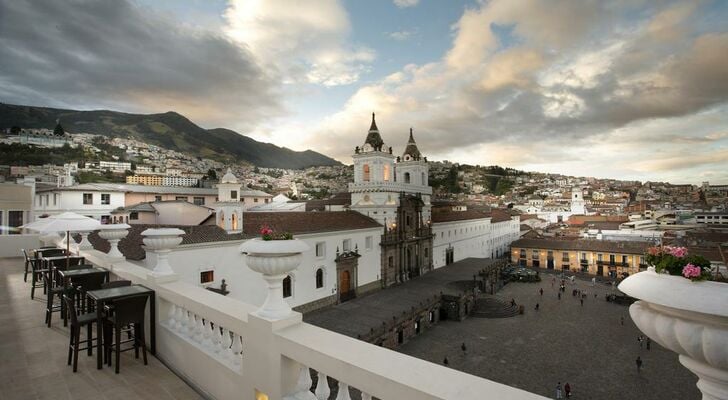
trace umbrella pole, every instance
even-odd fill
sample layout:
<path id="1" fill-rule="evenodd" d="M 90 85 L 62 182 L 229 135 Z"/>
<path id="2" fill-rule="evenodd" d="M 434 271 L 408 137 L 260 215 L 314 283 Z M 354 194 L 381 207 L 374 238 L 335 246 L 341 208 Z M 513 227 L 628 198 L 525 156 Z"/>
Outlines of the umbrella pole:
<path id="1" fill-rule="evenodd" d="M 67 231 L 67 235 L 66 239 L 67 243 L 67 254 L 66 269 L 67 271 L 70 265 L 70 242 L 71 240 L 70 235 L 70 231 Z"/>

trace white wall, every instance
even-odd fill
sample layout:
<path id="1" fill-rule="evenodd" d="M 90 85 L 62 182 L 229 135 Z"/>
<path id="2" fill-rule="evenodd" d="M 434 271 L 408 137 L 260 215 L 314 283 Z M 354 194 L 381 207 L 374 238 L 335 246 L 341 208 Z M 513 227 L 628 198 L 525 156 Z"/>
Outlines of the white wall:
<path id="1" fill-rule="evenodd" d="M 311 248 L 303 256 L 302 263 L 292 275 L 292 296 L 286 299 L 292 307 L 301 305 L 336 294 L 337 283 L 335 258 L 337 245 L 341 251 L 343 239 L 350 239 L 352 250 L 358 245 L 359 252 L 357 284 L 362 286 L 379 279 L 381 258 L 379 243 L 381 232 L 379 228 L 300 235 L 296 235 L 297 239 L 303 240 Z M 239 249 L 243 241 L 230 241 L 181 246 L 172 251 L 169 256 L 169 262 L 182 281 L 200 285 L 200 271 L 214 269 L 214 287 L 219 287 L 223 278 L 227 282 L 230 297 L 259 306 L 265 300 L 266 285 L 262 278 L 245 265 L 245 259 Z M 315 271 L 319 268 L 324 268 L 324 287 L 317 289 L 315 285 Z M 318 242 L 325 242 L 325 256 L 318 259 L 315 255 L 315 247 Z M 154 254 L 148 251 L 146 265 L 152 269 L 156 261 Z M 365 249 L 366 236 L 372 236 L 372 249 Z"/>
<path id="2" fill-rule="evenodd" d="M 117 208 L 125 206 L 125 197 L 124 192 L 62 190 L 37 193 L 34 200 L 34 211 L 36 218 L 44 214 L 53 215 L 65 212 L 74 212 L 79 214 L 93 217 L 100 220 L 102 215 L 110 215 L 111 211 Z M 92 193 L 92 204 L 83 204 L 83 193 Z M 110 199 L 109 204 L 101 204 L 101 194 L 110 194 Z M 54 205 L 54 194 L 57 195 L 56 200 Z"/>
<path id="3" fill-rule="evenodd" d="M 21 235 L 4 235 L 0 236 L 0 258 L 13 257 L 22 257 L 21 249 L 31 249 L 40 247 L 39 234 L 23 234 Z"/>
<path id="4" fill-rule="evenodd" d="M 433 264 L 434 268 L 445 266 L 447 248 L 452 247 L 454 251 L 454 262 L 470 257 L 487 258 L 500 256 L 508 252 L 511 243 L 520 237 L 520 225 L 518 216 L 507 221 L 492 223 L 490 218 L 486 218 L 438 223 L 433 223 L 433 232 L 435 236 L 433 242 Z"/>

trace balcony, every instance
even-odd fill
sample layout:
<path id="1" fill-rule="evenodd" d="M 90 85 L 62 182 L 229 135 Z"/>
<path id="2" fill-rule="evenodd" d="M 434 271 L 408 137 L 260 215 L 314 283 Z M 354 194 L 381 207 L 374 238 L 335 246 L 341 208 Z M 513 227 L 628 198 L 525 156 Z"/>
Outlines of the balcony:
<path id="1" fill-rule="evenodd" d="M 179 280 L 176 275 L 149 269 L 95 250 L 83 250 L 79 253 L 97 267 L 109 270 L 113 280 L 124 279 L 146 286 L 156 292 L 156 356 L 162 363 L 151 357 L 150 366 L 137 365 L 132 359 L 122 364 L 120 390 L 134 391 L 145 390 L 145 395 L 157 398 L 198 398 L 197 394 L 167 369 L 165 365 L 209 399 L 348 399 L 350 390 L 354 397 L 388 399 L 545 399 L 537 395 L 386 349 L 302 322 L 302 314 L 294 312 L 283 318 L 265 318 L 257 315 L 258 307 L 211 292 L 201 287 Z M 43 360 L 53 369 L 62 371 L 70 383 L 76 377 L 66 367 L 64 357 L 67 341 L 67 331 L 50 329 L 42 325 L 42 305 L 27 298 L 27 286 L 22 282 L 21 259 L 13 259 L 13 284 L 19 287 L 17 296 L 8 297 L 0 294 L 0 305 L 33 313 L 30 317 L 15 316 L 25 324 L 33 324 L 36 320 L 41 334 L 53 336 L 53 344 L 63 354 Z M 97 371 L 92 360 L 86 365 L 81 363 L 79 370 L 85 376 L 96 376 L 107 383 L 114 378 L 108 369 Z M 33 345 L 49 342 L 35 335 Z M 60 388 L 66 391 L 64 381 L 59 381 Z M 140 397 L 139 393 L 130 393 L 128 397 Z M 21 336 L 11 336 L 18 340 L 27 340 Z M 59 385 L 47 385 L 55 390 Z"/>
<path id="2" fill-rule="evenodd" d="M 399 242 L 404 241 L 425 238 L 432 236 L 432 231 L 431 227 L 426 226 L 412 231 L 405 231 L 393 230 L 386 233 L 382 235 L 381 244 L 390 244 Z"/>

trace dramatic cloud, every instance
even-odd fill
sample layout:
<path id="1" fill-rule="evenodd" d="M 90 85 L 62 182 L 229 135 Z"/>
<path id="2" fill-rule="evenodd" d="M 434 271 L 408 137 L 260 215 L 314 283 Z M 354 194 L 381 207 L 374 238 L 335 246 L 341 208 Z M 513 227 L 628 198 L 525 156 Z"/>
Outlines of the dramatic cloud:
<path id="1" fill-rule="evenodd" d="M 400 8 L 404 8 L 416 6 L 419 2 L 419 0 L 394 0 L 394 4 L 398 7 Z"/>
<path id="2" fill-rule="evenodd" d="M 728 120 L 723 106 L 728 102 L 728 34 L 699 25 L 709 9 L 690 4 L 679 3 L 644 9 L 624 2 L 581 1 L 493 1 L 466 10 L 455 25 L 452 47 L 437 61 L 422 65 L 409 65 L 381 80 L 361 87 L 338 112 L 328 116 L 299 142 L 302 147 L 316 143 L 321 150 L 348 162 L 350 149 L 364 140 L 369 112 L 376 111 L 384 140 L 401 152 L 411 125 L 422 150 L 427 156 L 480 164 L 503 163 L 508 166 L 607 176 L 638 176 L 653 179 L 656 174 L 679 168 L 687 179 L 698 166 L 728 169 L 726 158 Z M 594 145 L 624 129 L 639 138 L 644 121 L 658 121 L 664 131 L 679 125 L 685 118 L 705 112 L 712 118 L 698 118 L 670 136 L 657 133 L 651 145 L 643 143 L 638 151 L 629 146 L 611 147 L 609 142 L 600 148 Z M 681 161 L 686 139 L 696 144 L 689 161 Z M 662 153 L 655 150 L 655 143 L 663 144 Z M 641 16 L 625 20 L 626 14 Z M 670 177 L 681 176 L 672 170 Z M 632 162 L 633 154 L 641 163 Z"/>
<path id="3" fill-rule="evenodd" d="M 221 34 L 184 26 L 146 9 L 121 0 L 103 2 L 38 0 L 34 1 L 0 1 L 0 99 L 7 102 L 77 108 L 112 108 L 135 112 L 178 111 L 198 122 L 210 124 L 222 124 L 233 118 L 246 120 L 253 124 L 280 111 L 275 82 L 263 71 L 250 51 L 233 43 Z"/>
<path id="4" fill-rule="evenodd" d="M 308 2 L 294 2 L 283 0 L 232 0 L 225 14 L 228 25 L 225 30 L 228 35 L 242 45 L 249 47 L 260 59 L 265 66 L 280 72 L 282 81 L 286 83 L 297 83 L 308 82 L 328 86 L 347 85 L 358 81 L 361 74 L 369 70 L 368 65 L 376 58 L 373 50 L 360 46 L 351 46 L 346 40 L 351 28 L 347 13 L 337 0 L 327 0 L 317 1 L 314 6 Z"/>

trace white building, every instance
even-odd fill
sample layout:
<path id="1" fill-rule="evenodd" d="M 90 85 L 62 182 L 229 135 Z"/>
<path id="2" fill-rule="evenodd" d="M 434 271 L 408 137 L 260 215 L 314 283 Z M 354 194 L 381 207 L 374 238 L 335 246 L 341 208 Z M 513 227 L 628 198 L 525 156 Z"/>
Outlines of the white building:
<path id="1" fill-rule="evenodd" d="M 97 219 L 103 223 L 111 223 L 111 211 L 125 206 L 125 190 L 103 185 L 99 185 L 91 183 L 65 187 L 37 188 L 35 195 L 33 208 L 35 217 L 55 215 L 65 212 L 73 212 Z"/>

